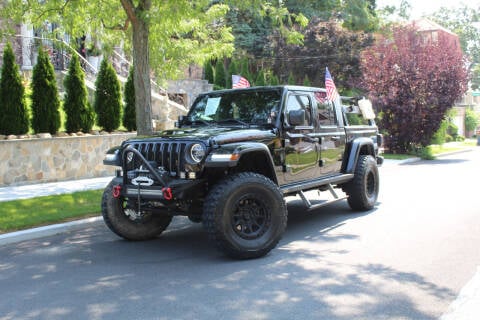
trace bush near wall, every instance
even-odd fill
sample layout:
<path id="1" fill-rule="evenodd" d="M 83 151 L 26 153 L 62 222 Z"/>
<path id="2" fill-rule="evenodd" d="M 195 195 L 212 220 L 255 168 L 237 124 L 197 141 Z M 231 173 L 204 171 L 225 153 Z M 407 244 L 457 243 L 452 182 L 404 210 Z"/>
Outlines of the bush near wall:
<path id="1" fill-rule="evenodd" d="M 97 124 L 106 131 L 111 132 L 118 128 L 120 124 L 122 108 L 121 99 L 121 88 L 115 70 L 106 57 L 102 61 L 101 65 L 95 84 L 96 88 L 95 95 L 94 109 L 97 115 Z"/>
<path id="2" fill-rule="evenodd" d="M 40 46 L 37 63 L 33 68 L 32 81 L 32 96 L 31 94 L 32 103 L 31 107 L 32 113 L 32 127 L 35 133 L 47 133 L 54 134 L 60 129 L 60 113 L 59 111 L 60 103 L 54 69 L 47 53 Z"/>
<path id="3" fill-rule="evenodd" d="M 19 135 L 27 133 L 29 130 L 29 125 L 28 112 L 25 99 L 25 89 L 22 83 L 18 66 L 15 62 L 15 56 L 11 45 L 9 42 L 5 49 L 3 57 L 3 67 L 1 72 L 0 87 L 0 134 L 7 135 Z"/>

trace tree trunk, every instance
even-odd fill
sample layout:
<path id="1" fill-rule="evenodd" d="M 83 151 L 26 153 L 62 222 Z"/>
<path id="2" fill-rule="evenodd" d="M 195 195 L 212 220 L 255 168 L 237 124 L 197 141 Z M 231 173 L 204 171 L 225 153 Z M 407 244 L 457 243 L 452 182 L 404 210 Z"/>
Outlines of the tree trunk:
<path id="1" fill-rule="evenodd" d="M 151 90 L 149 56 L 149 46 L 148 42 L 149 32 L 149 27 L 147 22 L 140 18 L 132 21 L 133 35 L 133 53 L 134 75 L 135 99 L 137 134 L 140 135 L 149 135 L 153 133 L 152 116 Z"/>

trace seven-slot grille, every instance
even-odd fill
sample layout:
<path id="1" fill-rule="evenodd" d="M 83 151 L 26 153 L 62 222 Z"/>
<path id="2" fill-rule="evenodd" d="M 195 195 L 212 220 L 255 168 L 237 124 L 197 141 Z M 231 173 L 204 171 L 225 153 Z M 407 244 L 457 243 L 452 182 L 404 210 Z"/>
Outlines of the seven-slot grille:
<path id="1" fill-rule="evenodd" d="M 185 156 L 186 142 L 139 142 L 129 144 L 139 151 L 148 162 L 155 162 L 154 168 L 158 168 L 161 167 L 172 176 L 178 176 L 181 171 L 185 171 Z M 129 163 L 127 162 L 127 170 L 138 169 L 142 163 L 138 158 L 134 156 L 133 161 Z"/>

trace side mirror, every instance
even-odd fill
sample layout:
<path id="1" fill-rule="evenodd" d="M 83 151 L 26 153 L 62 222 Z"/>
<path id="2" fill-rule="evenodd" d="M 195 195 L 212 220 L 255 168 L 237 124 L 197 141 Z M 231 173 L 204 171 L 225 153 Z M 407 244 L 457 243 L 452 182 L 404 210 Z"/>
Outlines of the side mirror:
<path id="1" fill-rule="evenodd" d="M 299 126 L 304 125 L 305 121 L 305 110 L 303 109 L 300 109 L 296 110 L 292 110 L 288 112 L 288 121 L 291 126 Z"/>

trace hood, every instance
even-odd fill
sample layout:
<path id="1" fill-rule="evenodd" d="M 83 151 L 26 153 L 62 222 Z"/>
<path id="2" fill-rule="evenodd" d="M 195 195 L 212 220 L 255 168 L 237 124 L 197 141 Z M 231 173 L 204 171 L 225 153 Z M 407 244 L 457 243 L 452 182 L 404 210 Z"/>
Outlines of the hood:
<path id="1" fill-rule="evenodd" d="M 275 133 L 270 129 L 246 128 L 216 127 L 197 127 L 193 128 L 183 128 L 166 130 L 159 132 L 153 136 L 145 137 L 138 137 L 127 140 L 128 142 L 143 141 L 141 142 L 164 140 L 164 139 L 171 140 L 201 140 L 208 144 L 209 144 L 209 140 L 213 140 L 212 143 L 219 145 L 243 141 L 254 141 L 258 140 L 271 139 L 276 137 Z"/>

